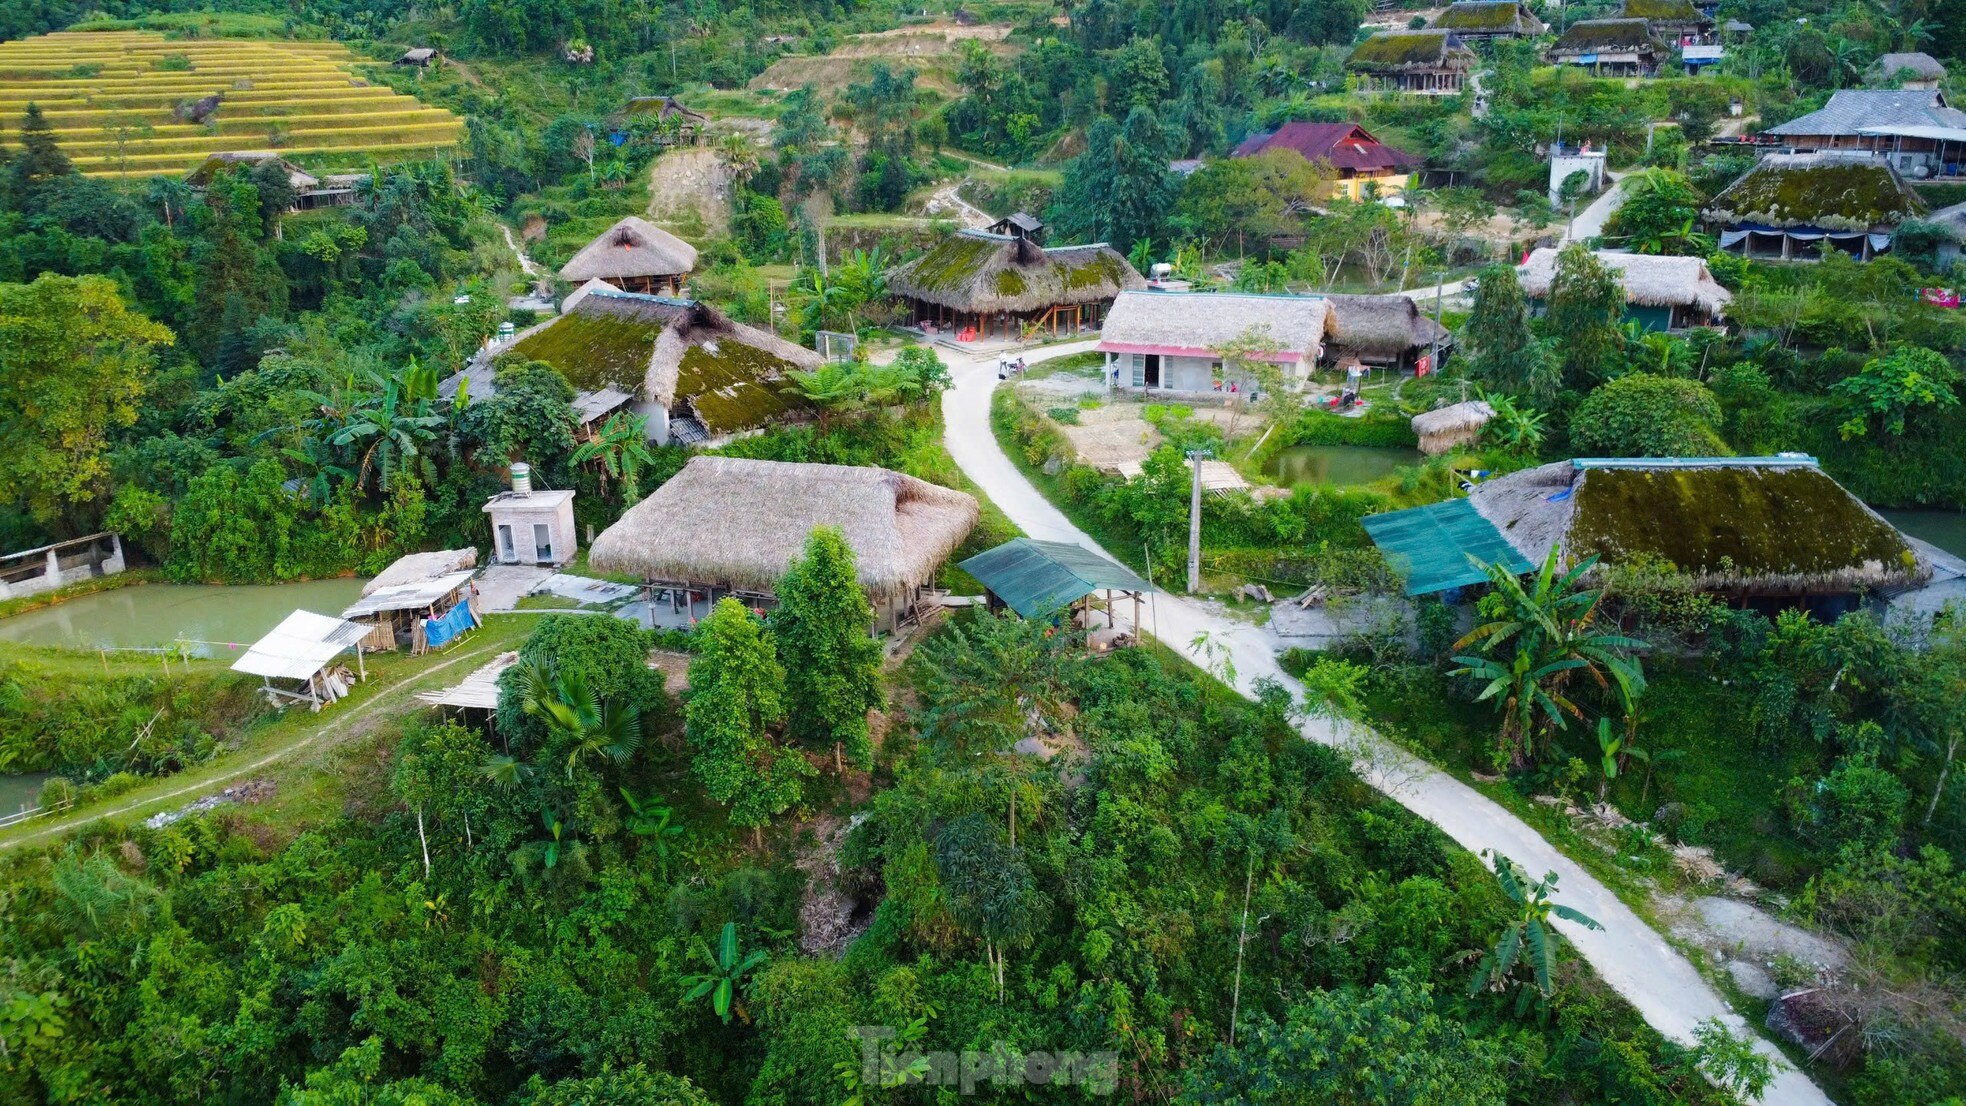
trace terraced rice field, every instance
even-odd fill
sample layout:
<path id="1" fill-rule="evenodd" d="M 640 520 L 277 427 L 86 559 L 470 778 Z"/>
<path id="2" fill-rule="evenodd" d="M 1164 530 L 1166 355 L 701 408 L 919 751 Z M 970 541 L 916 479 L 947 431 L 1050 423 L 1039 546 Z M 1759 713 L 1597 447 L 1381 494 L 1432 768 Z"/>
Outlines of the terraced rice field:
<path id="1" fill-rule="evenodd" d="M 273 149 L 303 164 L 423 156 L 456 143 L 463 123 L 450 113 L 360 78 L 353 68 L 358 59 L 339 43 L 209 39 L 173 40 L 149 31 L 61 32 L 0 44 L 0 143 L 17 143 L 19 121 L 29 102 L 38 103 L 50 121 L 59 144 L 84 174 L 101 177 L 139 177 L 188 171 L 214 152 Z M 182 122 L 172 114 L 176 106 L 216 94 L 223 97 L 216 110 L 199 123 Z"/>

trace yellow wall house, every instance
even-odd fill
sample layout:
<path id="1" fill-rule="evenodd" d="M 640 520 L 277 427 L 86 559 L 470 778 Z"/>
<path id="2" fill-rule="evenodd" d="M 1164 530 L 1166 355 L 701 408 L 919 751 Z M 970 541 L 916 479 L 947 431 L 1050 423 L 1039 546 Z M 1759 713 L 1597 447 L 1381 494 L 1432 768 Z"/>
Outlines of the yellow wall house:
<path id="1" fill-rule="evenodd" d="M 1235 149 L 1233 157 L 1251 157 L 1277 148 L 1295 151 L 1311 162 L 1329 167 L 1336 174 L 1330 185 L 1330 196 L 1357 200 L 1368 198 L 1368 192 L 1380 197 L 1392 196 L 1407 188 L 1421 160 L 1403 151 L 1383 144 L 1361 126 L 1349 123 L 1319 123 L 1290 121 L 1277 131 L 1252 135 Z"/>

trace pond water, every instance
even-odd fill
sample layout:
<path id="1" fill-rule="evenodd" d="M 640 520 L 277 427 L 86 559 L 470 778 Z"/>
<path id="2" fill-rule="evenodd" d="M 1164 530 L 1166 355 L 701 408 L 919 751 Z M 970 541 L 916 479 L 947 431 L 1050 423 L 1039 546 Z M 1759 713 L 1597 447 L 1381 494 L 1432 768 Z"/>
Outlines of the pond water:
<path id="1" fill-rule="evenodd" d="M 1291 446 L 1281 450 L 1265 464 L 1264 472 L 1282 486 L 1289 487 L 1320 484 L 1341 485 L 1368 484 L 1390 475 L 1397 467 L 1418 465 L 1423 458 L 1417 449 L 1344 445 L 1305 445 Z"/>
<path id="2" fill-rule="evenodd" d="M 0 640 L 32 645 L 89 649 L 167 645 L 180 636 L 192 642 L 219 643 L 194 646 L 194 651 L 207 656 L 237 652 L 226 644 L 249 645 L 297 608 L 335 616 L 359 595 L 363 580 L 347 578 L 276 585 L 242 586 L 154 584 L 132 586 L 83 597 L 0 620 Z"/>
<path id="3" fill-rule="evenodd" d="M 1902 531 L 1956 555 L 1966 557 L 1966 512 L 1935 509 L 1880 509 L 1879 513 Z"/>
<path id="4" fill-rule="evenodd" d="M 18 775 L 0 774 L 0 817 L 17 813 L 24 807 L 34 807 L 43 782 L 52 774 L 46 772 Z"/>

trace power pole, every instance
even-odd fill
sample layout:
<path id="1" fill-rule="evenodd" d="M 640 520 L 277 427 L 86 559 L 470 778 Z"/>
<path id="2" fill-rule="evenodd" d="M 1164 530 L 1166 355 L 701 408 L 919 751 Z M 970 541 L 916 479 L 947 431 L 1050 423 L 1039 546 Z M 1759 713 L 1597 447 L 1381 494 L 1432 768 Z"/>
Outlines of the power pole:
<path id="1" fill-rule="evenodd" d="M 1188 450 L 1187 455 L 1192 465 L 1191 509 L 1188 568 L 1188 592 L 1192 594 L 1198 592 L 1200 587 L 1200 534 L 1202 491 L 1201 467 L 1202 459 L 1214 456 L 1211 449 Z"/>

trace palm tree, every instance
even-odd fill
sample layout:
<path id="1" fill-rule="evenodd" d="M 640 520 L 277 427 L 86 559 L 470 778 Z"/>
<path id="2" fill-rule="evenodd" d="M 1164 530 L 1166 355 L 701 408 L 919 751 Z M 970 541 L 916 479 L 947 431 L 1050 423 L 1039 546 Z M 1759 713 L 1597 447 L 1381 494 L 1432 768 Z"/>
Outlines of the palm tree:
<path id="1" fill-rule="evenodd" d="M 396 473 L 406 464 L 426 470 L 421 473 L 426 479 L 435 477 L 422 446 L 434 440 L 447 419 L 433 410 L 438 382 L 434 368 L 423 368 L 412 358 L 407 366 L 388 374 L 371 369 L 362 375 L 363 388 L 353 381 L 334 397 L 304 393 L 322 412 L 305 425 L 330 446 L 351 450 L 359 458 L 354 476 L 357 489 L 367 487 L 371 473 L 376 474 L 378 491 L 391 491 Z"/>
<path id="2" fill-rule="evenodd" d="M 756 145 L 743 133 L 733 132 L 722 136 L 716 146 L 716 155 L 730 173 L 740 192 L 760 167 L 760 158 Z"/>
<path id="3" fill-rule="evenodd" d="M 1593 555 L 1560 576 L 1557 572 L 1558 548 L 1553 546 L 1533 585 L 1525 587 L 1520 577 L 1498 563 L 1486 568 L 1501 614 L 1456 642 L 1457 650 L 1479 642 L 1483 653 L 1453 658 L 1463 666 L 1452 673 L 1487 681 L 1476 701 L 1499 699 L 1502 717 L 1495 760 L 1498 766 L 1525 767 L 1553 729 L 1561 729 L 1569 718 L 1583 718 L 1582 709 L 1571 699 L 1567 684 L 1578 671 L 1589 675 L 1602 690 L 1614 688 L 1621 702 L 1633 703 L 1645 684 L 1641 667 L 1629 653 L 1647 647 L 1642 640 L 1597 631 L 1594 626 L 1603 591 L 1582 586 L 1583 577 L 1597 562 Z"/>
<path id="4" fill-rule="evenodd" d="M 716 953 L 713 957 L 706 948 L 700 950 L 710 967 L 709 971 L 686 976 L 682 981 L 688 988 L 684 1001 L 693 1002 L 710 995 L 714 1011 L 725 1024 L 729 1024 L 733 1011 L 749 1025 L 750 1020 L 741 1000 L 737 995 L 737 988 L 743 977 L 768 959 L 767 953 L 759 949 L 741 957 L 737 925 L 734 921 L 724 923 Z"/>
<path id="5" fill-rule="evenodd" d="M 604 492 L 608 478 L 621 481 L 623 502 L 632 507 L 640 498 L 638 475 L 642 466 L 654 464 L 654 458 L 647 445 L 647 417 L 618 411 L 589 439 L 576 448 L 571 460 L 576 464 L 596 463 L 602 474 Z"/>
<path id="6" fill-rule="evenodd" d="M 1517 968 L 1527 966 L 1533 979 L 1533 990 L 1525 985 L 1518 998 L 1517 1014 L 1525 1012 L 1532 997 L 1546 1000 L 1552 992 L 1551 978 L 1555 955 L 1555 936 L 1548 925 L 1552 916 L 1595 930 L 1603 929 L 1601 924 L 1576 909 L 1549 901 L 1558 881 L 1555 871 L 1549 872 L 1539 881 L 1531 882 L 1521 867 L 1512 859 L 1490 850 L 1484 850 L 1504 891 L 1516 908 L 1515 914 L 1478 967 L 1470 997 L 1486 990 L 1500 993 L 1512 984 L 1525 982 L 1516 978 Z"/>
<path id="7" fill-rule="evenodd" d="M 616 700 L 601 701 L 588 684 L 585 674 L 578 670 L 563 673 L 539 659 L 521 664 L 518 678 L 524 713 L 541 720 L 547 727 L 551 744 L 565 751 L 567 775 L 571 778 L 579 764 L 596 754 L 617 763 L 625 762 L 639 747 L 643 736 L 639 711 Z"/>

